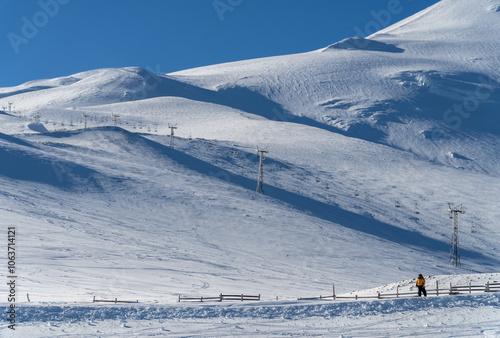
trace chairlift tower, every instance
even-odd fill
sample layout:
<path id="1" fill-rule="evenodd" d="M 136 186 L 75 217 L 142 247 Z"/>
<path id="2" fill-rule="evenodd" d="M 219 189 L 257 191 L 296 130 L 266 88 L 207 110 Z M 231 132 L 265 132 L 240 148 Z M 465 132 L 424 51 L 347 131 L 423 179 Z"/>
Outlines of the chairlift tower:
<path id="1" fill-rule="evenodd" d="M 461 267 L 460 260 L 459 246 L 458 231 L 458 214 L 462 214 L 466 212 L 462 209 L 462 204 L 457 207 L 452 207 L 449 202 L 449 208 L 445 209 L 450 213 L 450 216 L 453 220 L 453 225 L 452 236 L 450 256 L 450 264 L 456 267 Z"/>
<path id="2" fill-rule="evenodd" d="M 90 115 L 84 113 L 83 115 L 82 113 L 82 115 L 84 119 L 84 129 L 87 129 L 87 120 L 89 116 L 90 118 Z"/>
<path id="3" fill-rule="evenodd" d="M 13 102 L 8 102 L 9 114 L 13 113 L 12 112 Z"/>
<path id="4" fill-rule="evenodd" d="M 117 118 L 121 116 L 117 114 L 111 114 L 111 115 L 113 119 L 113 126 L 115 126 L 116 128 L 117 124 Z"/>
<path id="5" fill-rule="evenodd" d="M 174 148 L 174 130 L 178 128 L 177 127 L 176 125 L 170 125 L 169 123 L 168 127 L 171 129 L 170 140 L 170 145 L 168 145 L 172 148 Z"/>
<path id="6" fill-rule="evenodd" d="M 259 170 L 257 188 L 257 193 L 264 194 L 264 169 L 263 164 L 265 158 L 264 155 L 265 154 L 269 152 L 266 150 L 261 150 L 257 149 L 257 153 L 259 154 Z"/>

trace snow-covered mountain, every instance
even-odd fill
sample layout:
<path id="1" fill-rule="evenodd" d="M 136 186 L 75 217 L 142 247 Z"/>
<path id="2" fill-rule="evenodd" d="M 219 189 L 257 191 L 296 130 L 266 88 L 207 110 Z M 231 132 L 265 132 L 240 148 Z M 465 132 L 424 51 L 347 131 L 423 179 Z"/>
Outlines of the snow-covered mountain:
<path id="1" fill-rule="evenodd" d="M 500 30 L 500 3 L 495 0 L 443 0 L 430 8 L 366 38 L 353 37 L 312 52 L 210 66 L 164 75 L 139 68 L 99 69 L 50 80 L 35 80 L 16 87 L 0 88 L 0 214 L 3 225 L 17 227 L 19 294 L 29 293 L 32 302 L 84 302 L 96 297 L 138 299 L 143 302 L 173 303 L 178 295 L 261 294 L 264 300 L 289 299 L 323 293 L 334 283 L 339 294 L 414 278 L 416 274 L 437 275 L 489 273 L 485 280 L 497 278 L 500 255 L 497 199 L 500 188 Z M 446 210 L 448 203 L 464 206 L 466 213 L 460 216 L 461 270 L 448 265 L 452 223 Z M 255 148 L 265 148 L 265 195 L 255 193 L 258 165 Z M 174 149 L 169 147 L 171 126 L 175 125 Z"/>

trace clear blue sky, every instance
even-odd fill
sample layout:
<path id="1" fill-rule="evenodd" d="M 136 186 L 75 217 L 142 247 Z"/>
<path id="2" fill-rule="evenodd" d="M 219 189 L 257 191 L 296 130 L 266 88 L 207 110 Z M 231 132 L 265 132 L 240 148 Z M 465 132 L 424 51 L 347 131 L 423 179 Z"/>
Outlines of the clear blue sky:
<path id="1" fill-rule="evenodd" d="M 164 73 L 201 66 L 239 60 L 309 51 L 321 48 L 347 37 L 358 35 L 369 35 L 377 28 L 381 28 L 407 17 L 439 1 L 437 0 L 0 0 L 0 87 L 17 85 L 30 80 L 63 76 L 92 69 L 110 67 L 138 66 Z"/>

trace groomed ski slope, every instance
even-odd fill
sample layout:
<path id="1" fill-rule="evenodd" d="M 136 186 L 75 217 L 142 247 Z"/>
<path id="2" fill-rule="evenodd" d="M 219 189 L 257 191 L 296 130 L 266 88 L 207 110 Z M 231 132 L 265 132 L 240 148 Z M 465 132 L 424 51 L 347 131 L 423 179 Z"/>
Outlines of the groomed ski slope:
<path id="1" fill-rule="evenodd" d="M 333 302 L 329 301 L 303 302 L 274 302 L 253 304 L 209 305 L 164 305 L 130 306 L 126 305 L 108 306 L 74 305 L 45 305 L 22 307 L 19 316 L 24 323 L 14 335 L 9 331 L 3 330 L 4 337 L 27 336 L 32 337 L 63 336 L 94 336 L 109 337 L 114 336 L 133 337 L 160 336 L 179 337 L 192 336 L 215 337 L 260 336 L 270 337 L 287 336 L 315 336 L 362 337 L 389 336 L 406 337 L 415 336 L 452 337 L 497 337 L 500 333 L 498 322 L 500 315 L 500 298 L 495 294 L 488 295 L 445 297 L 438 298 L 400 299 L 387 301 Z"/>

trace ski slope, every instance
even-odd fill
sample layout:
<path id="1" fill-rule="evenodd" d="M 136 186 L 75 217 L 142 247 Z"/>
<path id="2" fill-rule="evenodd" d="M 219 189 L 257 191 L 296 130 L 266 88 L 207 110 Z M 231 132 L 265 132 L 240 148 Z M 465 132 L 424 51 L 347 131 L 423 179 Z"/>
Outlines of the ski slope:
<path id="1" fill-rule="evenodd" d="M 159 305 L 141 306 L 102 306 L 98 307 L 65 305 L 48 305 L 27 309 L 23 314 L 29 323 L 21 328 L 17 334 L 31 337 L 52 336 L 59 333 L 64 336 L 76 335 L 83 336 L 158 336 L 181 337 L 189 336 L 218 337 L 253 336 L 275 337 L 282 336 L 325 336 L 364 337 L 391 336 L 400 337 L 413 336 L 454 337 L 458 336 L 477 337 L 497 337 L 500 333 L 498 328 L 499 308 L 499 295 L 483 295 L 420 299 L 403 299 L 379 302 L 335 303 L 328 301 L 303 303 L 289 302 L 285 304 L 273 302 L 248 305 L 234 304 L 230 305 L 176 306 Z M 106 334 L 113 331 L 114 335 Z"/>
<path id="2" fill-rule="evenodd" d="M 17 240 L 19 327 L 26 336 L 69 335 L 193 335 L 210 336 L 302 334 L 361 336 L 372 335 L 494 336 L 499 334 L 498 296 L 492 295 L 348 303 L 296 302 L 297 298 L 326 294 L 334 283 L 338 294 L 389 290 L 402 281 L 409 288 L 418 272 L 442 282 L 498 281 L 500 257 L 497 198 L 500 187 L 500 60 L 495 53 L 500 49 L 498 3 L 493 0 L 444 0 L 426 10 L 366 38 L 349 38 L 313 52 L 217 65 L 168 74 L 154 74 L 142 68 L 100 69 L 55 79 L 39 80 L 0 90 L 0 166 L 0 214 L 4 227 L 16 226 Z M 261 294 L 263 302 L 254 304 L 201 306 L 175 304 L 178 296 L 215 296 L 220 293 Z M 447 205 L 463 205 L 467 213 L 460 215 L 461 269 L 449 265 L 451 226 Z M 265 160 L 265 195 L 256 194 L 258 162 L 256 148 L 269 150 Z M 140 306 L 108 306 L 87 305 L 93 298 L 139 300 Z M 169 146 L 171 126 L 176 125 L 173 149 Z M 2 324 L 2 335 L 12 333 Z M 9 292 L 4 283 L 0 293 Z"/>

